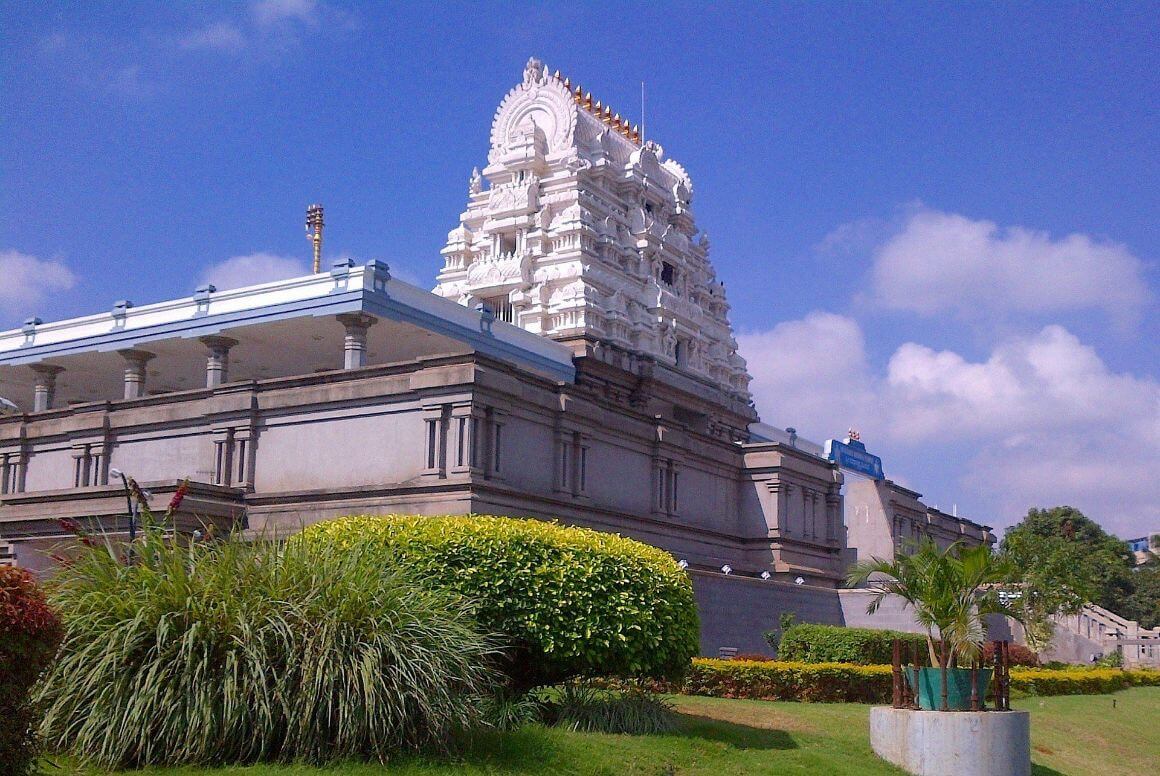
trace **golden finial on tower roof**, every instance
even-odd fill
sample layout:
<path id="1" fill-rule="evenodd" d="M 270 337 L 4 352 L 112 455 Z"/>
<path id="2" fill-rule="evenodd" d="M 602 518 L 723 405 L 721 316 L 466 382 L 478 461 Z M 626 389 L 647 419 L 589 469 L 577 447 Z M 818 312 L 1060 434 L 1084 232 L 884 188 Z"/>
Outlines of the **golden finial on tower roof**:
<path id="1" fill-rule="evenodd" d="M 323 208 L 321 204 L 308 205 L 305 225 L 307 238 L 313 243 L 313 273 L 318 274 L 321 269 L 321 252 L 323 228 L 324 224 L 323 215 Z"/>

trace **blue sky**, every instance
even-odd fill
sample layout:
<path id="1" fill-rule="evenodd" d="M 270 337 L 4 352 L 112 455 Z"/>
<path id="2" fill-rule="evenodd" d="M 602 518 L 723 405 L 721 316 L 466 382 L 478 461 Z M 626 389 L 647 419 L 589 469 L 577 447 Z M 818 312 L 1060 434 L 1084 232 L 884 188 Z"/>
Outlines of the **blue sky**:
<path id="1" fill-rule="evenodd" d="M 698 225 L 712 236 L 712 259 L 727 287 L 762 418 L 821 440 L 856 426 L 892 476 L 926 494 L 928 502 L 1003 527 L 1034 505 L 1072 503 L 1124 536 L 1160 528 L 1160 502 L 1153 488 L 1160 448 L 1160 30 L 1155 4 L 719 4 L 708 11 L 696 4 L 379 4 L 270 0 L 234 3 L 1 3 L 0 82 L 4 84 L 0 135 L 0 328 L 35 313 L 48 320 L 106 309 L 123 297 L 141 303 L 188 294 L 201 279 L 295 272 L 309 257 L 300 221 L 309 201 L 327 206 L 327 253 L 386 260 L 404 278 L 429 286 L 440 263 L 438 251 L 465 204 L 467 175 L 485 160 L 491 115 L 530 55 L 538 56 L 626 116 L 640 118 L 640 81 L 647 82 L 647 130 L 694 178 Z"/>

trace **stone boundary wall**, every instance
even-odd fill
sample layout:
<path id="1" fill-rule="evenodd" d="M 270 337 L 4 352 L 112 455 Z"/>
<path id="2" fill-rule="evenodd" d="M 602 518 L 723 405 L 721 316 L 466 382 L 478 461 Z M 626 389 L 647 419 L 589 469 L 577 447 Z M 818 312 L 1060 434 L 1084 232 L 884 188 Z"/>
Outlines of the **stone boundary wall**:
<path id="1" fill-rule="evenodd" d="M 701 651 L 704 656 L 717 658 L 721 647 L 734 648 L 739 652 L 773 655 L 773 651 L 765 641 L 764 633 L 778 628 L 782 612 L 794 612 L 798 622 L 921 633 L 922 629 L 915 623 L 911 611 L 903 609 L 901 600 L 888 596 L 875 615 L 866 615 L 866 606 L 872 594 L 865 590 L 824 588 L 690 569 L 690 573 L 701 621 Z M 988 617 L 987 622 L 988 638 L 1021 641 L 1003 617 Z"/>
<path id="2" fill-rule="evenodd" d="M 690 570 L 701 622 L 701 649 L 704 656 L 716 657 L 721 647 L 735 648 L 740 653 L 756 653 L 772 655 L 772 650 L 764 639 L 764 633 L 777 628 L 780 615 L 788 611 L 795 612 L 799 621 L 843 625 L 838 592 L 834 589 L 780 582 Z"/>

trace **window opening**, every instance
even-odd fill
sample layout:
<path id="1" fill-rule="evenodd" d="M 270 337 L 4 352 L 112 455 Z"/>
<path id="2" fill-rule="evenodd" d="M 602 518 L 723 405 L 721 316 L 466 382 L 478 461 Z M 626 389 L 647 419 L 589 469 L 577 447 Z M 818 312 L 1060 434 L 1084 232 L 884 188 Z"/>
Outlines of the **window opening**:
<path id="1" fill-rule="evenodd" d="M 675 268 L 670 262 L 662 262 L 661 275 L 661 281 L 670 286 L 674 285 L 675 281 Z"/>
<path id="2" fill-rule="evenodd" d="M 496 319 L 508 323 L 514 323 L 514 309 L 508 296 L 504 295 L 490 298 L 484 300 L 484 304 L 491 310 Z"/>

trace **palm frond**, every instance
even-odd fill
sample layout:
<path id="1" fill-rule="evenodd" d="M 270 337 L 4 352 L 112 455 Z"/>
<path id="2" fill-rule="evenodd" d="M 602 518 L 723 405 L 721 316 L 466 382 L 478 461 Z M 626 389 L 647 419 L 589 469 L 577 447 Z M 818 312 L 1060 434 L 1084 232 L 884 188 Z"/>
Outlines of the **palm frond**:
<path id="1" fill-rule="evenodd" d="M 904 608 L 913 608 L 916 622 L 926 630 L 933 663 L 943 663 L 956 657 L 974 660 L 980 655 L 986 632 L 983 616 L 997 614 L 1019 619 L 1013 609 L 1002 602 L 993 586 L 1009 582 L 1015 575 L 1008 562 L 994 555 L 987 545 L 968 546 L 959 541 L 941 550 L 931 540 L 926 540 L 911 554 L 899 554 L 892 562 L 877 558 L 852 566 L 846 579 L 850 585 L 866 584 L 874 594 L 867 608 L 869 614 L 876 612 L 888 595 L 902 599 Z M 948 649 L 936 656 L 933 637 L 936 632 Z"/>

